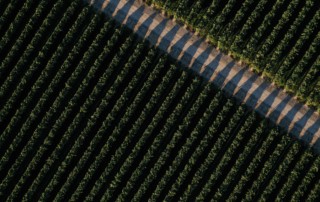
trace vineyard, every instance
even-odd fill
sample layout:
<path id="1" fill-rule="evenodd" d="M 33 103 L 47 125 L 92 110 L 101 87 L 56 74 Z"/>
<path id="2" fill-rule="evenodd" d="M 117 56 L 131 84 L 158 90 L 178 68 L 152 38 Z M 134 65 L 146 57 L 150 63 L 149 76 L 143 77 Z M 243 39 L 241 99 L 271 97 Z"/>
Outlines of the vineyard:
<path id="1" fill-rule="evenodd" d="M 195 30 L 201 35 L 208 38 L 211 42 L 223 50 L 230 51 L 234 57 L 246 62 L 257 72 L 261 74 L 277 84 L 278 86 L 283 87 L 289 92 L 294 94 L 302 101 L 320 110 L 320 60 L 319 56 L 320 52 L 320 25 L 320 2 L 312 0 L 263 0 L 259 1 L 255 0 L 229 0 L 225 1 L 217 0 L 199 0 L 195 1 L 187 0 L 179 0 L 175 1 L 165 0 L 146 0 L 146 2 L 164 10 L 169 15 L 173 16 Z"/>
<path id="2" fill-rule="evenodd" d="M 320 201 L 320 157 L 268 121 L 224 94 L 147 43 L 139 39 L 128 30 L 102 15 L 96 13 L 80 0 L 61 0 L 51 1 L 29 0 L 0 0 L 0 189 L 0 201 L 179 201 L 206 201 L 210 199 L 217 201 L 235 201 L 241 199 L 248 201 L 288 201 Z"/>

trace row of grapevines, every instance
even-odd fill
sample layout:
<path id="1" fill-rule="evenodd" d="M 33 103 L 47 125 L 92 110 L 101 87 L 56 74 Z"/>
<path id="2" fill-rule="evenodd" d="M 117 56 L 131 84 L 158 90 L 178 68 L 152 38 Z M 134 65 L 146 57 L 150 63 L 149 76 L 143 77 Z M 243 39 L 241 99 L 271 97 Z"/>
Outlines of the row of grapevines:
<path id="1" fill-rule="evenodd" d="M 56 43 L 52 43 L 58 38 L 61 37 L 61 31 L 64 27 L 66 22 L 70 21 L 70 17 L 66 17 L 66 19 L 60 24 L 62 29 L 57 29 L 49 39 L 37 56 L 31 64 L 34 68 L 30 68 L 21 79 L 20 81 L 15 80 L 9 77 L 1 87 L 3 95 L 7 93 L 12 94 L 12 95 L 5 105 L 1 111 L 1 117 L 13 115 L 14 111 L 17 107 L 17 102 L 23 99 L 27 92 L 26 92 L 32 85 L 31 81 L 34 81 L 34 72 L 38 73 L 43 66 L 44 60 L 47 60 L 46 55 L 50 55 L 52 50 L 49 49 Z M 22 62 L 18 63 L 12 70 L 10 75 L 13 76 L 20 73 L 21 75 L 26 70 L 25 65 L 26 65 L 23 60 L 18 60 Z M 1 119 L 2 123 L 2 130 L 4 129 L 7 119 Z M 44 32 L 45 32 L 46 27 L 42 27 Z M 36 35 L 34 39 L 41 36 Z M 72 12 L 68 12 L 72 17 Z M 6 102 L 6 99 L 1 100 Z M 15 86 L 18 85 L 15 90 Z M 17 82 L 13 84 L 14 81 Z M 32 61 L 32 58 L 29 59 Z M 59 35 L 60 32 L 60 37 Z"/>
<path id="2" fill-rule="evenodd" d="M 116 72 L 120 69 L 119 66 L 121 64 L 120 62 L 120 58 L 124 59 L 126 55 L 130 55 L 131 54 L 129 50 L 131 49 L 133 45 L 132 42 L 133 38 L 132 36 L 128 38 L 127 38 L 123 44 L 120 48 L 118 52 L 113 58 L 108 68 L 110 69 L 108 70 L 115 70 L 113 71 L 106 71 L 105 74 L 102 75 L 103 80 L 104 79 L 109 77 L 109 81 L 106 81 L 100 84 L 101 86 L 97 85 L 100 87 L 102 87 L 107 88 L 108 82 L 121 82 L 123 78 L 123 76 L 121 72 L 120 73 L 119 77 L 115 77 L 117 78 L 110 76 L 115 72 Z M 106 100 L 104 100 L 104 106 L 107 107 L 109 103 L 116 93 L 116 92 L 112 87 L 114 86 L 111 86 L 111 89 L 109 89 L 106 95 Z M 125 75 L 126 73 L 126 71 L 124 70 L 122 71 Z"/>
<path id="3" fill-rule="evenodd" d="M 0 147 L 0 198 L 9 201 L 62 201 L 66 200 L 103 201 L 185 201 L 204 200 L 225 201 L 246 200 L 250 201 L 297 200 L 317 200 L 319 196 L 319 158 L 264 119 L 207 84 L 187 70 L 183 70 L 170 58 L 128 32 L 125 28 L 119 27 L 112 21 L 105 21 L 100 14 L 95 14 L 79 0 L 50 2 L 37 1 L 15 2 L 0 1 L 0 5 L 4 5 L 3 14 L 11 10 L 9 24 L 2 34 L 8 39 L 1 39 L 5 59 L 0 61 L 4 72 L 1 88 L 4 108 L 0 108 Z M 315 75 L 318 65 L 317 29 L 305 32 L 304 20 L 295 21 L 297 16 L 316 16 L 317 11 L 308 3 L 284 0 L 255 2 L 251 0 L 235 1 L 186 1 L 157 1 L 160 5 L 174 8 L 170 12 L 181 10 L 179 15 L 190 20 L 195 17 L 193 23 L 200 23 L 202 15 L 204 20 L 215 19 L 217 23 L 212 30 L 222 39 L 224 30 L 242 46 L 248 42 L 256 45 L 256 50 L 266 46 L 267 53 L 273 50 L 289 50 L 287 62 L 279 64 L 283 69 L 294 60 L 301 61 L 291 71 L 286 72 L 287 78 L 294 74 L 307 78 L 303 85 L 319 86 L 319 81 Z M 293 30 L 298 28 L 301 33 L 309 33 L 304 37 L 299 37 L 301 42 L 291 44 L 285 48 L 278 48 L 281 37 L 279 29 Z M 13 24 L 22 26 L 11 36 Z M 293 58 L 296 53 L 304 50 L 306 54 Z M 317 97 L 315 91 L 305 92 L 300 92 Z M 15 48 L 4 50 L 11 44 L 17 44 Z M 290 19 L 283 19 L 279 14 L 288 15 Z M 39 24 L 39 28 L 31 22 L 32 18 Z M 22 13 L 27 15 L 25 21 L 21 17 Z M 296 23 L 295 27 L 290 27 L 290 22 Z M 266 12 L 269 19 L 262 19 Z M 276 23 L 274 30 L 269 23 Z M 289 42 L 296 37 L 287 37 Z M 264 46 L 265 40 L 271 41 Z M 30 44 L 37 45 L 34 49 Z M 36 14 L 29 11 L 41 12 Z"/>
<path id="4" fill-rule="evenodd" d="M 72 122 L 70 126 L 66 130 L 65 135 L 60 141 L 59 145 L 62 147 L 69 141 L 68 137 L 72 137 L 74 130 L 78 127 L 81 122 L 81 118 L 85 118 L 84 114 L 89 113 L 90 106 L 99 100 L 100 100 L 99 96 L 101 96 L 101 89 L 106 88 L 106 83 L 103 82 L 110 79 L 112 73 L 117 66 L 113 65 L 112 67 L 108 68 L 106 72 L 99 78 L 96 85 L 84 103 L 80 108 L 75 118 Z M 57 181 L 52 179 L 59 179 L 63 180 L 62 176 L 64 176 L 67 171 L 65 166 L 68 166 L 75 156 L 80 146 L 83 146 L 83 142 L 88 134 L 89 130 L 87 128 L 92 129 L 94 121 L 90 120 L 88 124 L 83 130 L 80 135 L 81 138 L 77 139 L 67 155 L 66 155 L 64 159 L 58 153 L 63 152 L 64 148 L 61 148 L 62 151 L 56 150 L 50 158 L 56 159 L 58 154 L 63 160 L 61 164 L 47 186 L 44 191 L 44 193 L 51 193 L 57 185 L 57 183 L 61 183 L 61 181 Z M 84 87 L 86 86 L 86 82 L 90 81 L 91 76 L 94 76 L 95 72 L 99 69 L 104 67 L 101 67 L 106 55 L 110 54 L 112 48 L 114 48 L 121 34 L 117 29 L 114 34 L 111 38 L 100 55 L 95 62 L 93 67 L 90 70 L 88 78 L 85 78 L 85 83 L 83 83 Z M 102 113 L 104 108 L 106 107 L 106 101 L 103 101 L 97 109 L 98 114 Z M 40 173 L 49 172 L 50 166 L 51 165 L 47 165 L 47 169 Z M 44 194 L 40 197 L 46 197 L 51 196 L 48 194 Z M 96 115 L 91 115 L 96 118 Z M 40 184 L 41 180 L 38 181 Z M 59 161 L 55 164 L 59 163 Z M 75 175 L 71 175 L 74 177 Z M 69 103 L 72 104 L 72 102 Z"/>
<path id="5" fill-rule="evenodd" d="M 190 127 L 191 123 L 195 117 L 201 106 L 203 106 L 206 99 L 210 94 L 210 89 L 208 86 L 197 98 L 193 105 L 188 112 L 188 113 L 184 118 L 182 122 L 178 127 L 178 130 L 173 134 L 172 138 L 160 155 L 154 164 L 158 165 L 156 166 L 158 167 L 154 167 L 150 170 L 150 173 L 154 173 L 153 168 L 160 169 L 166 162 L 168 158 L 173 156 L 174 154 L 173 153 L 175 149 L 177 149 L 176 145 L 179 145 L 183 138 L 183 134 L 186 134 L 188 130 L 188 127 Z M 135 173 L 133 173 L 134 178 L 133 176 L 128 180 L 127 184 L 131 185 L 129 186 L 125 186 L 118 198 L 120 200 L 126 200 L 129 194 L 130 190 L 136 185 L 138 181 L 137 181 L 142 174 L 143 173 L 142 169 L 137 169 Z"/>
<path id="6" fill-rule="evenodd" d="M 262 55 L 259 57 L 262 58 L 264 57 L 272 51 L 273 50 L 271 50 L 275 43 L 277 43 L 277 40 L 279 37 L 280 32 L 283 32 L 283 28 L 290 20 L 294 14 L 295 9 L 297 9 L 299 4 L 299 0 L 295 0 L 290 2 L 287 9 L 282 15 L 276 26 L 275 25 L 271 32 L 267 37 L 260 48 L 259 49 L 258 55 Z"/>
<path id="7" fill-rule="evenodd" d="M 37 119 L 39 117 L 35 114 L 41 111 L 40 105 L 37 105 L 31 114 L 35 115 L 30 117 L 30 119 L 27 119 L 25 124 L 22 127 L 20 131 L 17 136 L 13 139 L 11 144 L 4 155 L 1 159 L 2 164 L 1 165 L 1 169 L 4 169 L 3 168 L 10 159 L 10 158 L 14 158 L 14 156 L 16 156 L 11 154 L 19 152 L 19 149 L 23 149 L 22 152 L 25 155 L 20 155 L 18 159 L 21 159 L 16 161 L 9 171 L 9 173 L 14 175 L 19 164 L 24 162 L 25 163 L 23 159 L 26 158 L 23 156 L 29 154 L 25 150 L 29 151 L 34 147 L 30 145 L 32 145 L 37 144 L 42 133 L 36 130 L 33 135 L 32 135 L 30 140 L 25 147 L 22 145 L 26 143 L 26 137 L 28 133 L 28 127 L 30 127 L 31 123 Z M 79 23 L 83 23 L 84 21 L 84 17 L 87 16 L 85 11 L 84 15 L 80 15 L 79 19 Z M 72 31 L 77 31 L 73 29 L 72 28 L 69 36 L 73 37 Z M 65 95 L 66 94 L 61 94 L 61 99 L 63 100 Z M 7 177 L 2 183 L 2 184 L 6 185 L 5 184 Z M 43 127 L 43 126 L 40 122 L 39 127 Z M 75 28 L 77 27 L 77 23 L 75 23 Z M 11 175 L 7 175 L 8 178 Z M 71 61 L 66 60 L 69 62 Z M 64 67 L 67 68 L 67 66 Z M 83 19 L 80 18 L 82 17 Z M 79 45 L 81 44 L 80 42 Z"/>
<path id="8" fill-rule="evenodd" d="M 224 145 L 232 136 L 231 132 L 237 127 L 238 122 L 243 114 L 245 110 L 241 107 L 235 112 L 230 112 L 235 104 L 229 100 L 223 107 L 219 113 L 214 118 L 213 122 L 205 132 L 204 130 L 205 135 L 200 141 L 195 150 L 185 164 L 182 172 L 178 175 L 177 180 L 173 183 L 168 191 L 168 197 L 174 197 L 178 198 L 177 195 L 181 194 L 183 199 L 191 197 L 190 193 L 193 191 L 194 185 L 198 183 L 201 179 L 208 165 L 205 159 L 203 162 L 196 159 L 201 159 L 202 156 L 205 156 L 208 161 L 214 159 L 220 149 L 222 149 Z M 209 151 L 207 150 L 213 151 L 210 156 L 204 152 Z M 210 142 L 214 143 L 214 146 L 210 149 Z M 221 132 L 221 136 L 216 137 L 219 132 Z M 228 118 L 229 115 L 233 117 L 228 121 Z M 214 99 L 221 99 L 219 96 Z M 217 102 L 218 100 L 214 101 L 212 102 Z M 157 188 L 155 192 L 157 194 Z"/>
<path id="9" fill-rule="evenodd" d="M 23 1 L 15 0 L 9 2 L 6 7 L 0 9 L 5 9 L 2 14 L 0 18 L 0 36 L 3 36 L 3 34 L 8 27 L 10 22 L 13 21 L 13 20 L 21 7 L 23 5 Z M 3 3 L 4 5 L 5 7 L 5 3 Z"/>
<path id="10" fill-rule="evenodd" d="M 16 185 L 14 191 L 21 193 L 21 187 L 26 184 L 28 177 L 37 170 L 43 169 L 39 172 L 42 174 L 41 177 L 48 176 L 41 173 L 42 170 L 50 168 L 50 166 L 46 165 L 42 165 L 39 161 L 43 156 L 43 155 L 47 153 L 50 148 L 49 146 L 54 143 L 55 138 L 54 134 L 58 134 L 59 127 L 62 127 L 61 124 L 67 117 L 70 118 L 70 111 L 74 108 L 69 107 L 61 114 L 59 118 L 58 117 L 59 122 L 53 125 L 51 130 L 50 130 L 49 134 L 44 141 L 47 143 L 45 148 L 40 146 L 39 150 L 33 158 L 33 159 L 29 164 L 26 170 L 23 174 L 21 179 Z M 90 64 L 88 61 L 92 59 L 91 57 L 95 55 L 98 48 L 99 44 L 108 30 L 105 28 L 97 37 L 88 50 L 84 55 L 83 59 L 77 68 L 77 72 L 82 72 L 80 70 L 84 68 L 84 64 Z M 76 106 L 77 100 L 79 100 L 83 94 L 83 91 L 86 89 L 87 83 L 83 82 L 79 87 L 77 91 L 73 97 L 69 102 L 72 106 Z M 67 139 L 65 139 L 70 137 L 66 132 L 61 141 L 65 144 L 67 143 Z M 60 156 L 56 150 L 52 153 L 56 155 L 55 157 L 51 157 L 51 159 L 56 159 Z M 54 148 L 58 150 L 63 149 L 63 145 L 58 145 Z M 83 37 L 87 37 L 87 35 L 83 33 Z M 48 161 L 51 165 L 54 161 Z M 89 76 L 93 75 L 88 73 L 88 77 Z"/>
<path id="11" fill-rule="evenodd" d="M 10 117 L 10 115 L 14 113 L 14 111 L 10 111 L 15 109 L 15 107 L 19 101 L 23 100 L 22 96 L 25 89 L 25 84 L 31 81 L 33 76 L 32 72 L 33 72 L 38 68 L 43 68 L 41 62 L 45 58 L 44 55 L 50 52 L 45 48 L 46 44 L 45 46 L 33 63 L 34 69 L 30 69 L 22 79 L 22 80 L 14 91 L 4 107 L 0 112 L 0 117 Z M 77 30 L 73 30 L 73 34 L 66 35 L 66 40 L 62 41 L 62 46 L 60 46 L 46 65 L 45 70 L 48 68 L 53 68 L 60 63 L 64 59 L 61 57 L 64 57 L 70 49 L 68 48 L 60 48 L 64 46 L 63 45 L 67 45 L 71 46 L 74 42 L 73 38 Z M 65 24 L 69 19 L 68 14 L 69 16 L 73 13 L 71 8 L 71 12 L 66 15 L 64 20 L 59 24 L 56 32 L 53 32 L 47 43 L 48 45 L 52 44 L 58 35 L 61 29 L 63 29 Z M 38 87 L 45 85 L 43 83 L 47 81 L 46 77 L 40 77 L 39 81 L 34 83 L 34 88 L 30 83 L 31 91 L 27 94 L 35 96 L 32 94 L 41 90 L 43 90 Z M 26 96 L 23 107 L 26 107 L 25 110 L 30 108 L 30 104 L 34 103 L 34 98 Z M 17 126 L 16 123 L 10 123 L 9 121 L 9 125 L 12 124 L 11 127 L 7 126 L 7 129 L 10 130 L 16 129 Z M 23 116 L 23 110 L 17 110 L 16 114 L 17 112 L 21 116 Z M 2 122 L 4 128 L 6 124 Z M 77 24 L 79 30 L 79 26 L 81 23 Z M 81 17 L 85 18 L 86 14 Z M 46 72 L 45 75 L 50 74 Z M 6 132 L 2 133 L 6 135 Z M 0 119 L 3 121 L 5 119 Z M 3 144 L 3 142 L 0 143 Z"/>
<path id="12" fill-rule="evenodd" d="M 251 161 L 247 166 L 247 168 L 243 174 L 242 173 L 239 180 L 236 184 L 233 189 L 230 189 L 230 193 L 228 198 L 227 196 L 227 201 L 233 201 L 239 199 L 247 186 L 251 179 L 253 179 L 255 173 L 258 173 L 259 164 L 263 163 L 261 159 L 266 159 L 266 157 L 272 148 L 273 143 L 274 144 L 280 133 L 276 130 L 271 130 L 269 134 L 267 134 L 267 139 L 262 143 L 260 148 L 259 149 L 255 154 Z"/>
<path id="13" fill-rule="evenodd" d="M 227 165 L 231 162 L 232 158 L 236 153 L 240 145 L 240 144 L 244 144 L 243 141 L 245 138 L 245 134 L 249 133 L 249 131 L 253 124 L 254 124 L 255 118 L 254 114 L 250 115 L 252 116 L 249 116 L 243 125 L 240 129 L 240 130 L 232 141 L 233 142 L 229 145 L 227 150 L 223 155 L 219 162 L 216 161 L 216 167 L 209 177 L 208 175 L 208 180 L 205 184 L 196 198 L 196 200 L 203 200 L 207 198 L 209 194 L 213 191 L 216 185 L 215 184 L 219 182 L 219 176 L 221 179 L 221 175 L 227 170 Z M 232 165 L 233 168 L 236 165 Z"/>
<path id="14" fill-rule="evenodd" d="M 1 59 L 3 59 L 1 63 L 0 84 L 2 84 L 6 75 L 7 75 L 16 61 L 12 59 L 16 58 L 20 56 L 28 45 L 28 44 L 33 37 L 32 37 L 37 30 L 41 28 L 42 27 L 37 24 L 42 24 L 43 20 L 47 17 L 49 21 L 53 16 L 61 15 L 61 13 L 56 11 L 59 10 L 59 5 L 62 6 L 61 3 L 63 2 L 57 2 L 57 4 L 53 5 L 53 8 L 51 9 L 46 8 L 47 5 L 42 1 L 41 3 L 35 11 L 33 16 L 30 19 L 25 26 L 25 27 L 17 39 L 16 39 L 14 44 L 12 44 L 11 48 L 5 49 L 4 50 L 4 46 L 0 46 L 1 50 Z"/>
<path id="15" fill-rule="evenodd" d="M 319 78 L 319 69 L 315 70 L 313 69 L 314 56 L 308 64 L 305 59 L 301 59 L 310 57 L 310 50 L 318 40 L 316 38 L 320 28 L 317 24 L 320 8 L 320 3 L 311 0 L 303 1 L 298 0 L 290 1 L 286 0 L 258 1 L 249 0 L 239 1 L 230 0 L 226 1 L 215 0 L 211 1 L 204 1 L 200 0 L 196 1 L 180 0 L 172 2 L 168 0 L 164 1 L 155 0 L 146 2 L 149 4 L 153 4 L 167 12 L 183 22 L 201 34 L 205 36 L 221 49 L 230 51 L 235 56 L 245 61 L 258 71 L 281 87 L 285 88 L 290 92 L 295 93 L 302 101 L 306 102 L 311 106 L 320 107 L 320 103 L 315 94 L 318 90 L 317 82 Z M 297 89 L 300 83 L 309 82 L 304 80 L 311 77 L 313 78 L 313 84 L 306 90 L 304 86 L 302 90 Z M 318 55 L 320 50 L 314 49 L 314 54 Z M 300 91 L 304 91 L 305 95 L 301 95 Z"/>
<path id="16" fill-rule="evenodd" d="M 268 72 L 268 64 L 275 64 L 281 60 L 285 56 L 287 52 L 294 43 L 291 41 L 296 40 L 295 37 L 297 33 L 301 32 L 301 29 L 303 29 L 303 23 L 306 19 L 311 11 L 311 10 L 314 5 L 313 1 L 307 1 L 306 4 L 299 13 L 297 17 L 290 26 L 288 30 L 285 34 L 282 39 L 278 44 L 273 44 L 277 47 L 274 47 L 271 53 L 269 54 L 267 63 L 260 66 L 262 67 L 259 68 L 263 68 L 266 69 L 265 74 L 269 73 Z M 260 49 L 259 49 L 255 58 L 256 63 L 258 64 L 260 60 L 261 60 L 267 55 L 262 55 Z M 263 42 L 261 46 L 265 46 Z"/>
<path id="17" fill-rule="evenodd" d="M 254 49 L 260 46 L 260 45 L 264 45 L 263 42 L 265 39 L 264 37 L 269 35 L 272 31 L 272 27 L 274 22 L 278 22 L 280 20 L 279 17 L 279 10 L 287 5 L 285 5 L 286 0 L 280 0 L 275 3 L 270 11 L 265 17 L 262 22 L 257 28 L 248 41 L 247 45 L 246 46 L 242 51 L 242 53 L 246 55 L 247 57 L 254 58 L 258 61 L 260 57 L 262 56 L 257 53 L 252 53 L 250 50 Z"/>
<path id="18" fill-rule="evenodd" d="M 39 29 L 36 33 L 35 32 L 31 41 L 25 49 L 24 53 L 19 57 L 13 52 L 12 57 L 7 56 L 1 64 L 0 69 L 8 68 L 8 64 L 9 65 L 14 67 L 6 77 L 4 82 L 1 87 L 1 91 L 0 96 L 1 97 L 7 93 L 10 88 L 11 90 L 15 83 L 19 81 L 24 71 L 23 67 L 28 66 L 32 63 L 34 58 L 38 55 L 41 48 L 46 42 L 51 34 L 57 23 L 60 19 L 61 15 L 61 8 L 64 4 L 61 2 L 57 2 L 54 7 L 49 14 L 46 19 L 41 25 Z M 72 12 L 77 12 L 82 9 L 80 8 L 81 2 L 75 0 L 72 7 L 74 11 L 70 10 L 68 12 L 70 20 L 64 23 L 72 23 L 75 16 L 72 16 Z M 57 43 L 52 43 L 50 47 L 56 47 Z M 63 28 L 60 32 L 64 33 L 67 31 Z M 60 42 L 59 37 L 55 41 Z M 16 51 L 12 49 L 11 52 Z M 6 72 L 0 71 L 4 74 Z"/>
<path id="19" fill-rule="evenodd" d="M 129 137 L 136 136 L 140 133 L 141 137 L 135 145 L 128 157 L 124 160 L 123 164 L 119 170 L 120 172 L 120 176 L 115 176 L 115 180 L 117 180 L 112 183 L 116 183 L 121 179 L 121 174 L 131 170 L 124 169 L 130 167 L 133 163 L 137 163 L 137 159 L 138 155 L 142 148 L 146 146 L 145 143 L 152 140 L 152 135 L 155 129 L 164 115 L 172 104 L 174 104 L 174 100 L 180 91 L 187 79 L 188 75 L 184 73 L 181 77 L 168 95 L 167 99 L 163 102 L 157 113 L 154 116 L 154 117 L 147 127 L 142 132 L 140 129 L 145 120 L 150 114 L 150 112 L 153 108 L 159 98 L 155 99 L 160 94 L 155 94 L 150 100 L 143 110 L 138 120 L 136 120 L 130 131 L 128 131 Z M 101 189 L 102 185 L 105 185 L 108 178 L 106 178 L 115 167 L 121 157 L 121 150 L 117 150 L 115 153 L 114 158 L 111 158 L 110 162 L 103 171 L 100 176 L 97 182 L 93 188 L 93 190 L 97 190 Z M 112 190 L 112 184 L 108 190 L 110 193 Z M 108 195 L 109 198 L 113 195 Z M 106 146 L 109 145 L 107 141 Z M 163 85 L 162 88 L 166 88 Z M 121 147 L 118 149 L 122 149 Z"/>
<path id="20" fill-rule="evenodd" d="M 2 37 L 0 43 L 0 52 L 3 53 L 3 50 L 11 49 L 9 48 L 13 45 L 12 44 L 16 39 L 16 37 L 20 35 L 21 31 L 25 29 L 25 25 L 24 20 L 28 20 L 30 16 L 31 17 L 36 15 L 32 14 L 37 10 L 37 15 L 41 14 L 44 10 L 44 12 L 48 10 L 48 7 L 45 6 L 51 6 L 50 2 L 48 3 L 44 3 L 40 2 L 37 6 L 37 1 L 31 0 L 29 0 L 25 2 L 23 6 L 19 11 L 13 22 L 12 21 L 10 25 L 3 36 Z M 5 54 L 1 54 L 2 58 L 4 58 Z"/>
<path id="21" fill-rule="evenodd" d="M 3 135 L 7 135 L 5 134 L 10 133 L 10 130 L 12 130 L 16 129 L 13 124 L 13 127 L 10 127 L 10 124 L 9 127 L 7 127 L 3 134 Z M 79 19 L 79 23 L 81 22 L 85 22 L 83 21 L 86 15 L 86 12 L 84 12 L 81 19 L 80 17 Z M 69 36 L 66 36 L 70 39 L 69 40 L 71 39 L 68 37 L 73 37 L 75 33 L 72 33 L 72 31 L 77 31 L 72 29 Z M 23 89 L 23 83 L 21 83 L 21 85 L 17 86 L 21 88 L 19 89 Z M 6 141 L 1 141 L 1 144 L 4 144 L 5 142 Z M 31 125 L 29 124 L 26 126 L 28 127 Z M 15 97 L 13 96 L 11 97 L 10 98 L 10 99 Z M 28 76 L 28 74 L 24 75 L 27 76 Z M 30 101 L 31 101 L 31 99 L 27 100 Z M 35 90 L 38 88 L 34 88 Z M 25 104 L 28 104 L 26 103 L 22 102 Z M 40 110 L 36 110 L 37 112 Z M 32 76 L 31 72 L 30 75 Z M 32 71 L 32 70 L 33 69 L 29 70 Z M 77 27 L 76 25 L 75 28 Z M 69 62 L 68 59 L 67 61 Z M 79 44 L 81 44 L 80 42 Z M 4 112 L 6 112 L 5 110 Z M 19 112 L 21 112 L 20 110 Z M 22 128 L 24 128 L 23 126 Z M 12 136 L 11 138 L 13 138 Z"/>
<path id="22" fill-rule="evenodd" d="M 267 126 L 266 122 L 264 121 L 265 122 L 261 122 L 259 126 L 250 138 L 248 142 L 245 145 L 245 147 L 243 151 L 239 156 L 232 167 L 227 175 L 227 177 L 223 179 L 223 181 L 217 190 L 213 197 L 216 200 L 222 200 L 222 198 L 226 197 L 229 192 L 234 181 L 237 180 L 240 174 L 243 169 L 243 167 L 247 166 L 247 162 L 250 162 L 250 160 L 259 144 L 264 138 L 263 136 Z"/>
<path id="23" fill-rule="evenodd" d="M 147 189 L 151 190 L 150 189 L 155 183 L 157 179 L 160 180 L 160 176 L 158 176 L 161 169 L 165 169 L 166 162 L 164 161 L 169 158 L 168 154 L 163 152 L 163 163 L 152 168 L 151 169 L 147 177 L 145 178 L 143 183 L 139 185 L 139 189 L 134 196 L 134 200 L 141 200 L 143 196 L 147 194 Z M 185 145 L 181 145 L 182 148 L 179 150 L 177 155 L 175 159 L 172 158 L 174 156 L 170 155 L 176 166 L 183 160 L 183 156 L 187 154 L 195 138 L 201 138 L 194 134 L 193 134 L 192 138 L 186 140 Z M 209 112 L 206 111 L 204 116 L 199 120 L 199 124 L 196 125 L 194 129 L 190 133 L 195 133 L 199 131 L 202 126 L 203 128 L 210 116 L 210 112 L 217 107 L 218 103 L 216 99 L 215 98 L 213 103 L 208 107 L 212 110 Z M 194 119 L 191 115 L 185 117 L 184 122 L 179 126 L 179 130 L 175 134 L 175 138 L 185 138 L 181 132 L 188 133 L 187 129 L 191 123 L 191 118 Z M 205 101 L 202 99 L 207 99 L 206 97 L 210 95 L 211 88 L 209 84 L 201 94 L 198 99 L 198 103 Z M 169 182 L 163 178 L 170 179 L 174 171 L 173 167 L 170 168 L 171 173 L 162 177 L 162 181 Z M 122 192 L 118 198 L 127 199 L 128 195 L 123 195 L 126 193 Z M 192 113 L 198 112 L 195 108 L 202 107 L 198 105 L 194 105 L 194 109 Z M 169 149 L 174 149 L 173 145 L 178 145 L 172 143 Z M 205 105 L 203 102 L 202 106 Z M 173 141 L 176 139 L 172 139 Z"/>
<path id="24" fill-rule="evenodd" d="M 0 15 L 2 16 L 3 13 L 7 7 L 10 2 L 9 0 L 1 0 L 0 3 Z"/>

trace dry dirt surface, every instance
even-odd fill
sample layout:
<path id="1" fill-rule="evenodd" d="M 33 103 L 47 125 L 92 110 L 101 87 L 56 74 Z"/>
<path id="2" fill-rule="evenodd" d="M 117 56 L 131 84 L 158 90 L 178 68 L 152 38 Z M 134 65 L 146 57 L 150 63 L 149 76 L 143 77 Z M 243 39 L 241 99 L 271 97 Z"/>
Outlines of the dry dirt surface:
<path id="1" fill-rule="evenodd" d="M 96 9 L 110 17 L 132 29 L 135 33 L 179 61 L 183 65 L 188 67 L 215 85 L 221 88 L 228 94 L 233 96 L 237 99 L 267 118 L 284 128 L 294 136 L 302 140 L 313 147 L 320 152 L 320 120 L 319 115 L 315 111 L 300 103 L 292 97 L 273 85 L 252 72 L 245 66 L 238 63 L 229 56 L 222 53 L 218 50 L 214 48 L 202 39 L 186 29 L 178 23 L 165 17 L 159 12 L 147 6 L 138 0 L 92 0 L 88 2 Z"/>

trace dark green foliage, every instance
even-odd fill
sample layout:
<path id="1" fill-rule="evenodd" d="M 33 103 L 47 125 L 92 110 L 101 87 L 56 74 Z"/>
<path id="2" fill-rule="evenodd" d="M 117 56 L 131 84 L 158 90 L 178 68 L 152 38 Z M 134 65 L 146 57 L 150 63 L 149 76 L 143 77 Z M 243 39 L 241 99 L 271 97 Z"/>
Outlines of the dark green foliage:
<path id="1" fill-rule="evenodd" d="M 314 154 L 264 119 L 232 99 L 225 97 L 223 93 L 182 67 L 122 27 L 94 12 L 79 0 L 50 2 L 29 0 L 24 3 L 16 1 L 6 2 L 0 0 L 5 9 L 0 7 L 0 30 L 5 38 L 0 40 L 0 51 L 3 55 L 0 68 L 0 201 L 145 201 L 149 200 L 170 201 L 202 200 L 233 201 L 241 199 L 252 201 L 259 199 L 267 201 L 293 199 L 302 201 L 308 199 L 319 199 L 319 157 Z M 218 34 L 223 30 L 221 26 L 232 16 L 237 16 L 237 22 L 228 26 L 228 34 L 240 29 L 238 22 L 245 24 L 243 15 L 232 13 L 239 5 L 238 1 L 216 1 L 197 1 L 197 7 L 190 10 L 193 16 L 204 7 L 210 7 L 210 11 L 200 13 L 204 16 L 216 16 L 220 23 L 210 29 Z M 319 81 L 313 77 L 319 66 L 317 37 L 301 59 L 306 61 L 298 64 L 293 74 L 296 78 L 306 74 L 303 86 L 319 86 Z M 175 2 L 163 4 L 178 9 L 191 5 L 193 1 L 183 1 L 186 5 Z M 299 93 L 309 96 L 311 100 L 320 96 L 315 91 L 299 89 Z M 246 0 L 245 4 L 253 11 L 255 2 Z M 309 70 L 305 68 L 309 63 L 315 65 Z M 8 25 L 1 21 L 8 17 Z M 178 15 L 188 16 L 188 11 Z M 23 26 L 13 31 L 15 25 Z M 226 8 L 220 12 L 216 7 Z M 21 15 L 27 15 L 25 21 Z M 287 68 L 283 62 L 283 69 Z"/>
<path id="2" fill-rule="evenodd" d="M 320 54 L 319 43 L 319 32 L 320 28 L 319 24 L 320 6 L 319 2 L 312 0 L 259 0 L 230 0 L 226 1 L 214 0 L 209 1 L 203 0 L 191 1 L 181 0 L 174 1 L 168 0 L 153 0 L 146 3 L 151 4 L 155 4 L 157 7 L 166 11 L 171 15 L 183 22 L 201 35 L 208 38 L 212 43 L 221 49 L 230 52 L 237 58 L 246 62 L 259 73 L 260 73 L 279 86 L 285 88 L 288 92 L 296 94 L 299 99 L 307 104 L 320 110 L 320 103 L 318 96 L 319 86 L 315 84 L 319 81 L 320 69 L 315 62 L 316 58 Z M 311 85 L 306 86 L 307 83 Z"/>

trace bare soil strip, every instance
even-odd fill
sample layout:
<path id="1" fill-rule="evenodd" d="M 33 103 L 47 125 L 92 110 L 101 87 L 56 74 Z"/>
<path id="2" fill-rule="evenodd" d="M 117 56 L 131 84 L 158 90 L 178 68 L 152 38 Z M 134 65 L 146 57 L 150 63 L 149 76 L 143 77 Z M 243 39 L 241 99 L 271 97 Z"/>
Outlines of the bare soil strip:
<path id="1" fill-rule="evenodd" d="M 288 131 L 297 138 L 312 146 L 318 151 L 320 151 L 320 117 L 315 111 L 300 103 L 292 97 L 270 83 L 266 81 L 251 71 L 243 65 L 239 64 L 229 56 L 222 53 L 211 46 L 202 39 L 186 29 L 181 25 L 163 16 L 160 12 L 156 11 L 137 0 L 88 0 L 93 7 L 111 17 L 130 28 L 138 35 L 151 43 L 181 62 L 181 64 L 190 68 L 206 79 L 222 89 L 228 94 L 233 96 L 248 106 Z"/>

